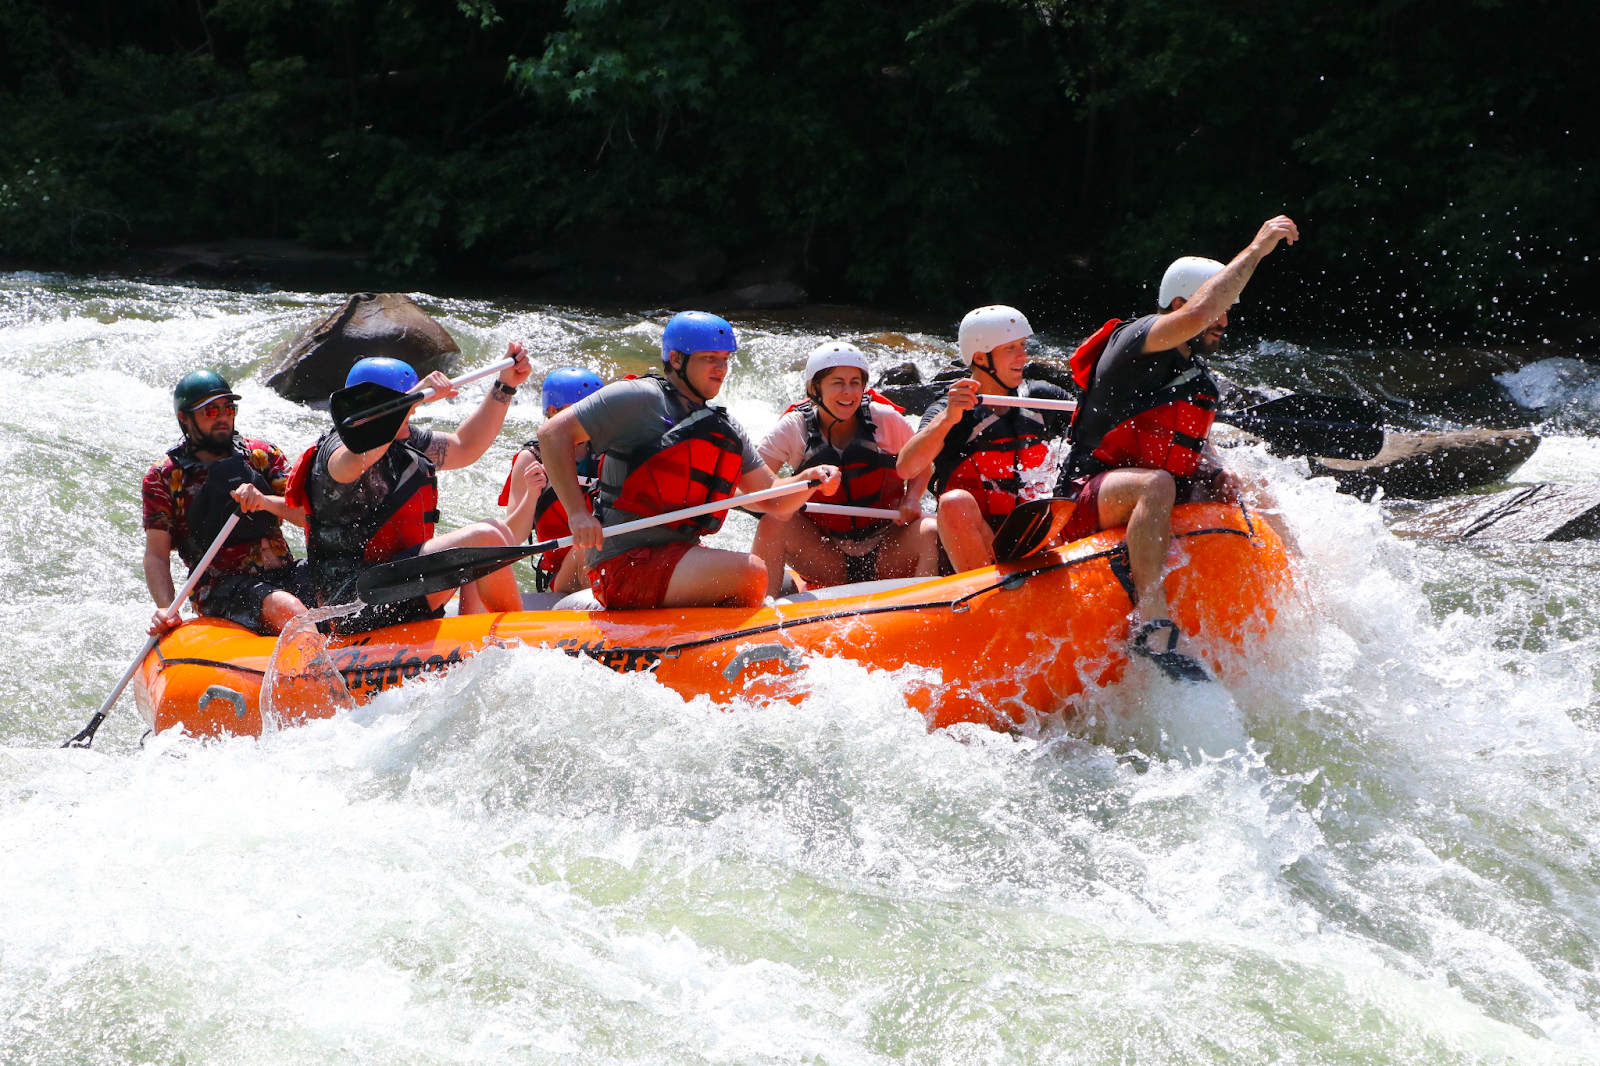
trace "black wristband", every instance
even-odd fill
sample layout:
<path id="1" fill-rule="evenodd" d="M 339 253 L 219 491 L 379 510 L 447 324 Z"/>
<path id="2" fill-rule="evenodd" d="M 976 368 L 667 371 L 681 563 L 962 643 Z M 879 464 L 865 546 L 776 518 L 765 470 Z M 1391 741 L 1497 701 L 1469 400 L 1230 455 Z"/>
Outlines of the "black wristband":
<path id="1" fill-rule="evenodd" d="M 497 397 L 501 397 L 508 401 L 515 396 L 517 390 L 516 386 L 508 385 L 502 381 L 496 380 L 493 386 L 493 394 Z"/>

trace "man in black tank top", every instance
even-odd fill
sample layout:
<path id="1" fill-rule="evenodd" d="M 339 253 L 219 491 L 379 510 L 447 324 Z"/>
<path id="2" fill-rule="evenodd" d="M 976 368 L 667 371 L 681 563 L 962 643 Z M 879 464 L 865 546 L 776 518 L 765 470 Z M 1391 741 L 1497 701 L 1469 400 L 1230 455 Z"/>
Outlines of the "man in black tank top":
<path id="1" fill-rule="evenodd" d="M 1104 529 L 1126 525 L 1128 564 L 1135 589 L 1137 628 L 1132 650 L 1155 660 L 1169 675 L 1181 680 L 1209 679 L 1199 662 L 1178 650 L 1179 632 L 1170 617 L 1163 576 L 1171 537 L 1171 514 L 1179 493 L 1179 481 L 1168 470 L 1125 466 L 1108 469 L 1094 462 L 1092 453 L 1118 414 L 1094 422 L 1094 411 L 1131 411 L 1140 395 L 1155 395 L 1195 367 L 1204 373 L 1204 356 L 1218 351 L 1231 309 L 1261 260 L 1281 241 L 1291 244 L 1299 238 L 1296 225 L 1283 215 L 1264 223 L 1253 241 L 1227 265 L 1188 256 L 1173 263 L 1163 280 L 1159 297 L 1161 312 L 1121 325 L 1110 337 L 1092 372 L 1074 431 L 1074 449 L 1057 495 L 1075 495 L 1078 508 L 1064 535 L 1070 540 Z M 1247 487 L 1241 478 L 1212 463 L 1203 463 L 1192 477 L 1183 478 L 1186 498 L 1233 499 Z M 1294 542 L 1276 514 L 1264 515 L 1288 546 Z"/>

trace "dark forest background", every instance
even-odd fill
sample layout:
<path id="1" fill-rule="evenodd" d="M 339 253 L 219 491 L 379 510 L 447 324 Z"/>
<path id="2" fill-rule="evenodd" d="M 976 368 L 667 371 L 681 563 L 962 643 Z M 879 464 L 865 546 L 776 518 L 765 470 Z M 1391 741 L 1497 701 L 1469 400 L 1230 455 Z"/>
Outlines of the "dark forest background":
<path id="1" fill-rule="evenodd" d="M 280 238 L 363 253 L 372 270 L 400 281 L 514 277 L 604 289 L 617 262 L 663 262 L 688 294 L 766 270 L 792 274 L 815 298 L 946 310 L 998 298 L 1028 306 L 1140 297 L 1173 254 L 1232 255 L 1267 216 L 1288 211 L 1309 239 L 1261 273 L 1260 305 L 1365 331 L 1409 327 L 1585 336 L 1596 332 L 1596 60 L 1600 7 L 1591 0 L 1187 0 L 0 0 L 0 258 L 11 264 L 97 270 L 140 248 L 227 237 Z"/>

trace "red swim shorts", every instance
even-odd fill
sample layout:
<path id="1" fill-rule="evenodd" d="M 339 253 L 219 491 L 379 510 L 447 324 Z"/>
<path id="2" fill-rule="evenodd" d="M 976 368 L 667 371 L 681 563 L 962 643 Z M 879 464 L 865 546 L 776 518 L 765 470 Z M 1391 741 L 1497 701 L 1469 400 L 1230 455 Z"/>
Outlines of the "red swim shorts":
<path id="1" fill-rule="evenodd" d="M 660 607 L 675 569 L 683 557 L 697 543 L 693 541 L 678 541 L 667 544 L 639 547 L 609 558 L 587 571 L 592 593 L 608 609 L 648 609 Z"/>
<path id="2" fill-rule="evenodd" d="M 1077 489 L 1075 495 L 1076 506 L 1073 514 L 1062 531 L 1064 542 L 1068 543 L 1091 535 L 1100 529 L 1098 498 L 1099 489 L 1106 471 L 1075 482 Z"/>

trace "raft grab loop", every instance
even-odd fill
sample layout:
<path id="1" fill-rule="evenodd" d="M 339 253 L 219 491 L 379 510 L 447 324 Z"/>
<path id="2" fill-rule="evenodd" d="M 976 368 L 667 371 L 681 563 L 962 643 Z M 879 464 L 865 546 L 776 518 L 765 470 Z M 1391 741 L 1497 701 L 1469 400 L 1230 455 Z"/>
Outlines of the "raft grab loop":
<path id="1" fill-rule="evenodd" d="M 247 712 L 247 704 L 243 694 L 225 686 L 214 684 L 207 688 L 197 702 L 197 709 L 203 713 L 212 701 L 219 699 L 229 703 L 233 706 L 237 718 L 243 721 Z"/>
<path id="2" fill-rule="evenodd" d="M 722 672 L 725 679 L 731 682 L 736 681 L 747 667 L 758 662 L 776 660 L 788 671 L 799 671 L 804 664 L 802 655 L 796 650 L 788 646 L 777 644 L 764 644 L 746 648 L 734 655 Z"/>

